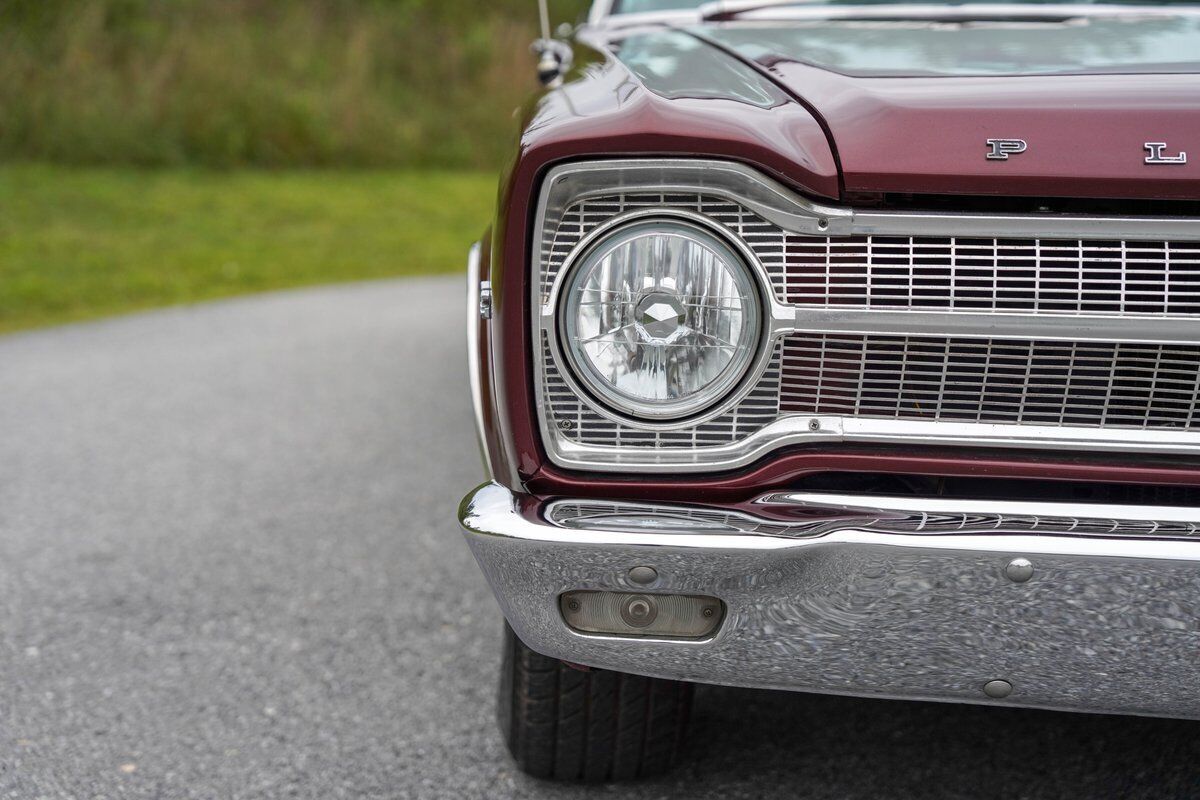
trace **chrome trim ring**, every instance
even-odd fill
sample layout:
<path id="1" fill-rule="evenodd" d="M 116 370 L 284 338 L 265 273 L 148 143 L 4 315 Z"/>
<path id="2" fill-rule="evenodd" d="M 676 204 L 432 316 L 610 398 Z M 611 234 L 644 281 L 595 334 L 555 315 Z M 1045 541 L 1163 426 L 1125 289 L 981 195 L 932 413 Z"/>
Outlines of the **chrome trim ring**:
<path id="1" fill-rule="evenodd" d="M 572 287 L 563 302 L 557 304 L 557 340 L 566 362 L 571 366 L 580 385 L 585 385 L 619 415 L 626 410 L 637 421 L 672 421 L 720 412 L 715 411 L 736 386 L 744 383 L 751 366 L 761 354 L 764 338 L 762 328 L 763 292 L 756 285 L 755 269 L 736 252 L 736 246 L 708 225 L 679 219 L 677 215 L 645 215 L 640 221 L 613 227 L 590 248 L 577 250 L 579 258 L 562 270 L 560 286 Z M 607 383 L 604 378 L 577 348 L 577 320 L 572 312 L 578 312 L 579 299 L 573 296 L 590 265 L 594 270 L 596 260 L 605 258 L 617 248 L 639 236 L 639 227 L 659 222 L 670 223 L 676 230 L 678 236 L 700 243 L 722 256 L 749 296 L 745 300 L 747 343 L 734 345 L 731 360 L 712 382 L 685 398 L 671 403 L 652 403 L 627 396 L 617 386 Z"/>
<path id="2" fill-rule="evenodd" d="M 654 209 L 621 214 L 599 226 L 581 241 L 559 270 L 547 302 L 541 308 L 542 317 L 541 332 L 547 335 L 556 360 L 565 367 L 559 375 L 591 409 L 605 418 L 645 430 L 677 430 L 689 428 L 723 414 L 743 399 L 760 378 L 771 356 L 774 341 L 785 332 L 786 310 L 774 297 L 766 271 L 755 255 L 745 244 L 701 215 L 673 209 Z M 631 224 L 655 219 L 677 220 L 693 225 L 729 246 L 749 271 L 750 282 L 755 285 L 757 305 L 756 323 L 759 329 L 752 353 L 738 375 L 714 403 L 688 410 L 686 419 L 672 418 L 659 419 L 636 416 L 636 407 L 625 413 L 609 404 L 619 400 L 614 396 L 607 396 L 609 403 L 598 402 L 577 376 L 573 357 L 563 339 L 560 317 L 566 306 L 561 297 L 565 285 L 590 252 L 608 236 Z"/>

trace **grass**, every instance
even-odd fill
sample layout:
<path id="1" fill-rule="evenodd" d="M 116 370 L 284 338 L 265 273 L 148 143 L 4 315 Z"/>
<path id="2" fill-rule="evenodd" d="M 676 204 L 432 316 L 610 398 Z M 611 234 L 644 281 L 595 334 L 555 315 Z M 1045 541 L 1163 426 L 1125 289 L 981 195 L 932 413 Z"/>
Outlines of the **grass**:
<path id="1" fill-rule="evenodd" d="M 535 60 L 528 47 L 536 33 L 537 7 L 534 0 L 57 0 L 0 0 L 0 160 L 100 165 L 251 167 L 360 167 L 488 169 L 503 161 L 515 133 L 511 112 L 535 85 Z M 573 19 L 586 4 L 581 0 L 552 0 L 555 21 Z"/>
<path id="2" fill-rule="evenodd" d="M 70 168 L 48 165 L 0 165 L 0 332 L 83 319 L 169 304 L 180 304 L 250 292 L 322 283 L 461 270 L 468 246 L 487 226 L 495 198 L 495 179 L 490 173 L 387 170 L 232 171 L 142 170 L 119 168 Z"/>

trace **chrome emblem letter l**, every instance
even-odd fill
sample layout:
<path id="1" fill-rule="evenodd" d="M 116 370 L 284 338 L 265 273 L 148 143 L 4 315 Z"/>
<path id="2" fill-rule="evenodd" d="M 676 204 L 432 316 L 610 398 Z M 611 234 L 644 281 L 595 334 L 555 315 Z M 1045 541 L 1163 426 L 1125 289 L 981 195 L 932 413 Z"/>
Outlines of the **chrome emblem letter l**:
<path id="1" fill-rule="evenodd" d="M 1145 158 L 1144 163 L 1149 164 L 1177 164 L 1181 165 L 1187 163 L 1187 153 L 1182 151 L 1177 156 L 1164 156 L 1163 151 L 1167 145 L 1161 142 L 1149 142 L 1144 144 L 1144 149 L 1148 151 L 1148 155 Z"/>

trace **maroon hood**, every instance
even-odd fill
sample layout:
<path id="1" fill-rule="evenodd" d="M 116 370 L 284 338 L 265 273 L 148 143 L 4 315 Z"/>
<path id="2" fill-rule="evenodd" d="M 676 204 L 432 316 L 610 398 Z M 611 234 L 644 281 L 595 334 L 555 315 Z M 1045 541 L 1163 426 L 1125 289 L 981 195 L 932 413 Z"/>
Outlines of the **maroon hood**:
<path id="1" fill-rule="evenodd" d="M 1140 75 L 1130 66 L 1116 62 L 1081 74 L 898 74 L 881 70 L 851 70 L 836 61 L 845 51 L 821 58 L 800 58 L 736 28 L 736 38 L 711 29 L 701 34 L 717 45 L 751 58 L 808 106 L 823 123 L 833 143 L 847 192 L 876 192 L 1124 198 L 1200 199 L 1200 75 L 1179 64 L 1138 64 Z M 1026 141 L 1026 150 L 1005 160 L 988 159 L 990 138 Z M 1163 157 L 1188 153 L 1187 163 L 1146 164 L 1147 143 L 1164 143 Z"/>

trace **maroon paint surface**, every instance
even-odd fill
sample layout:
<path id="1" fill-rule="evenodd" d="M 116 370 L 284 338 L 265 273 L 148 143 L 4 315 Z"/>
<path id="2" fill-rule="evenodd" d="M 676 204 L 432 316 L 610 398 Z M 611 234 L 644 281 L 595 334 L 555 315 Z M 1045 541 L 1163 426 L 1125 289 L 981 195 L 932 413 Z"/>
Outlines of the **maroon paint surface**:
<path id="1" fill-rule="evenodd" d="M 668 99 L 651 93 L 602 48 L 576 44 L 576 66 L 563 87 L 534 97 L 523 112 L 518 150 L 502 179 L 489 263 L 496 313 L 481 341 L 490 360 L 492 408 L 485 411 L 497 479 L 509 486 L 542 495 L 603 496 L 739 502 L 769 488 L 784 488 L 803 475 L 831 471 L 1020 477 L 1060 480 L 1200 485 L 1200 464 L 1195 459 L 1171 461 L 1124 457 L 1088 458 L 1057 452 L 944 450 L 846 447 L 784 451 L 733 474 L 627 476 L 569 472 L 547 462 L 535 416 L 527 275 L 539 185 L 549 167 L 569 160 L 636 156 L 715 157 L 747 163 L 813 197 L 838 199 L 841 191 L 833 151 L 817 119 L 799 101 L 765 109 L 726 99 Z M 996 102 L 1049 136 L 1063 116 L 1053 99 L 1052 81 L 1032 88 L 1023 81 L 1004 88 L 1000 79 L 971 79 L 946 98 L 935 98 L 919 79 L 902 79 L 888 92 L 790 62 L 771 66 L 774 73 L 847 131 L 842 160 L 852 164 L 847 180 L 851 189 L 1044 195 L 1067 193 L 1108 197 L 1198 197 L 1193 177 L 1175 186 L 1167 179 L 1143 186 L 1136 166 L 1100 166 L 1094 154 L 1061 152 L 1054 158 L 1001 165 L 1006 171 L 989 172 L 978 144 L 989 123 L 1001 118 L 982 106 Z M 1185 84 L 1171 81 L 1160 94 L 1157 85 L 1135 102 L 1132 87 L 1110 76 L 1103 80 L 1128 104 L 1121 138 L 1090 131 L 1084 141 L 1123 153 L 1136 121 L 1162 123 L 1164 139 L 1191 126 L 1189 136 L 1200 136 L 1195 104 L 1179 111 Z M 1099 88 L 1082 99 L 1090 121 L 1118 119 L 1117 110 Z M 910 152 L 893 162 L 887 142 L 905 141 Z M 1007 124 L 1004 131 L 986 131 L 988 137 L 1015 135 Z M 969 133 L 970 153 L 955 138 Z"/>
<path id="2" fill-rule="evenodd" d="M 1187 150 L 1200 156 L 1200 74 L 985 77 L 853 78 L 796 62 L 776 62 L 769 71 L 818 110 L 835 138 L 846 191 L 1110 198 L 1196 199 L 1200 193 L 1200 157 L 1182 165 L 1147 165 L 1145 142 L 1168 142 L 1167 155 Z M 1018 138 L 1027 142 L 1029 149 L 1004 161 L 987 160 L 988 138 Z"/>

